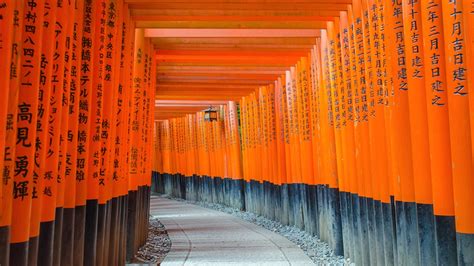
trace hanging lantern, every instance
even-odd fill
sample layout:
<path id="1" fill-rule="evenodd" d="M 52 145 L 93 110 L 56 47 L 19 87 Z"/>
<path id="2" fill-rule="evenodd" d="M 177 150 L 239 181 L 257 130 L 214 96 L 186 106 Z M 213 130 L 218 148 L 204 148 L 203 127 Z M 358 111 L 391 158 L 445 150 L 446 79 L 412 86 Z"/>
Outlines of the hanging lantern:
<path id="1" fill-rule="evenodd" d="M 207 122 L 217 121 L 218 115 L 217 111 L 212 108 L 214 107 L 210 106 L 209 108 L 204 111 L 204 120 Z"/>

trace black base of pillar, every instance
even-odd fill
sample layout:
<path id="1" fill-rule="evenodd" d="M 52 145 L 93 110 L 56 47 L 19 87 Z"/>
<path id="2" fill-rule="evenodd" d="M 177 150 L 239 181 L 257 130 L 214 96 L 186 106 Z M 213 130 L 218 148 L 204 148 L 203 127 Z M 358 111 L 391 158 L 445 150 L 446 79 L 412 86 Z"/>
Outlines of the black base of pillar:
<path id="1" fill-rule="evenodd" d="M 40 244 L 38 250 L 38 265 L 44 265 L 49 266 L 53 264 L 54 237 L 54 233 L 55 223 L 53 220 L 48 222 L 40 222 L 40 229 L 39 242 Z"/>
<path id="2" fill-rule="evenodd" d="M 60 266 L 61 264 L 61 258 L 62 246 L 61 239 L 62 241 L 63 221 L 63 209 L 61 206 L 60 208 L 56 208 L 55 219 L 54 236 L 53 265 L 56 266 Z"/>
<path id="3" fill-rule="evenodd" d="M 28 245 L 28 265 L 37 265 L 38 263 L 38 255 L 39 241 L 39 237 L 30 237 Z"/>
<path id="4" fill-rule="evenodd" d="M 457 251 L 458 265 L 474 265 L 474 234 L 457 233 L 456 235 L 457 243 Z"/>
<path id="5" fill-rule="evenodd" d="M 376 256 L 376 264 L 379 265 L 384 265 L 385 263 L 385 249 L 384 232 L 383 223 L 382 202 L 379 200 L 374 200 L 374 218 L 375 234 Z"/>
<path id="6" fill-rule="evenodd" d="M 136 234 L 135 236 L 136 220 L 136 209 L 137 195 L 137 191 L 129 191 L 128 196 L 127 229 L 127 248 L 126 257 L 127 261 L 130 261 L 133 257 L 135 253 L 135 242 Z"/>
<path id="7" fill-rule="evenodd" d="M 416 206 L 417 213 L 418 233 L 419 240 L 420 258 L 420 265 L 436 265 L 436 248 L 434 216 L 433 207 L 432 205 L 418 203 Z"/>
<path id="8" fill-rule="evenodd" d="M 84 247 L 84 265 L 96 265 L 97 255 L 97 246 L 98 224 L 98 206 L 99 208 L 98 200 L 87 200 L 86 205 L 85 235 L 84 242 L 85 242 Z"/>
<path id="9" fill-rule="evenodd" d="M 340 207 L 339 190 L 335 188 L 328 188 L 330 215 L 332 236 L 332 248 L 335 254 L 341 256 L 343 255 L 343 246 L 342 233 L 341 216 Z"/>
<path id="10" fill-rule="evenodd" d="M 86 210 L 86 206 L 76 206 L 75 210 L 74 223 L 74 249 L 73 266 L 80 266 L 84 265 L 84 256 L 85 232 Z"/>
<path id="11" fill-rule="evenodd" d="M 9 261 L 10 259 L 10 265 L 21 266 L 27 266 L 28 264 L 28 242 L 21 242 L 19 243 L 11 243 L 10 246 L 10 256 Z"/>
<path id="12" fill-rule="evenodd" d="M 281 190 L 280 195 L 281 193 L 281 205 L 282 205 L 281 209 L 282 211 L 281 216 L 281 220 L 280 222 L 284 225 L 289 225 L 289 218 L 290 212 L 289 199 L 288 188 L 288 184 L 283 184 L 282 183 L 280 191 Z"/>
<path id="13" fill-rule="evenodd" d="M 72 265 L 74 260 L 74 256 L 75 248 L 74 244 L 75 216 L 75 208 L 63 208 L 63 222 L 62 235 L 61 242 L 62 240 L 61 246 L 64 247 L 61 253 L 61 265 Z"/>
<path id="14" fill-rule="evenodd" d="M 360 197 L 359 195 L 359 231 L 360 229 L 359 235 L 361 236 L 361 240 L 362 248 L 361 247 L 362 255 L 362 259 L 363 265 L 370 265 L 370 249 L 368 233 L 368 223 L 367 198 L 365 197 Z"/>
<path id="15" fill-rule="evenodd" d="M 8 226 L 3 226 L 1 227 L 0 228 L 0 265 L 9 265 L 10 247 L 10 227 Z"/>
<path id="16" fill-rule="evenodd" d="M 366 197 L 367 219 L 367 228 L 369 244 L 368 247 L 370 247 L 369 250 L 370 262 L 375 265 L 377 262 L 377 254 L 379 247 L 377 247 L 376 240 L 376 232 L 374 212 L 374 200 L 371 198 Z"/>
<path id="17" fill-rule="evenodd" d="M 392 207 L 390 203 L 381 203 L 382 215 L 383 238 L 384 242 L 384 255 L 385 265 L 395 265 L 395 261 L 394 254 L 396 241 L 394 237 L 395 227 L 393 222 L 392 211 Z"/>

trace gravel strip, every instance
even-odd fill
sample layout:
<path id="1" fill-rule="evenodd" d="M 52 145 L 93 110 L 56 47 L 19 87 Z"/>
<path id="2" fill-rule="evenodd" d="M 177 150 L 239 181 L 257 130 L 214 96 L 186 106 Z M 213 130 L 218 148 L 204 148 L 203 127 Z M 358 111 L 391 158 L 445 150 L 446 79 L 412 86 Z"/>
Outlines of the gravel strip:
<path id="1" fill-rule="evenodd" d="M 135 256 L 136 261 L 142 264 L 157 264 L 161 263 L 171 249 L 171 241 L 165 228 L 163 224 L 155 217 L 151 217 L 149 224 L 149 231 L 146 244 L 140 248 Z"/>
<path id="2" fill-rule="evenodd" d="M 292 226 L 285 226 L 280 223 L 249 212 L 245 212 L 219 204 L 202 202 L 189 201 L 178 198 L 173 198 L 163 194 L 162 196 L 172 200 L 183 201 L 192 204 L 211 209 L 230 214 L 246 221 L 250 222 L 281 235 L 285 237 L 303 250 L 312 260 L 317 265 L 356 265 L 350 262 L 350 259 L 335 255 L 333 251 L 328 244 L 322 241 L 317 237 L 311 235 L 304 231 Z"/>

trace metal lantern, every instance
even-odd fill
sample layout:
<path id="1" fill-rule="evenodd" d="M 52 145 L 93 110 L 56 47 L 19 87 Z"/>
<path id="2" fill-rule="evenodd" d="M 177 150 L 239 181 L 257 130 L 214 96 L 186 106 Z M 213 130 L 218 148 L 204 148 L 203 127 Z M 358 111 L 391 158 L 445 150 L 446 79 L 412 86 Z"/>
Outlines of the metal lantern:
<path id="1" fill-rule="evenodd" d="M 204 111 L 204 120 L 208 122 L 217 121 L 218 117 L 218 114 L 216 110 L 215 111 L 211 105 L 209 108 Z"/>

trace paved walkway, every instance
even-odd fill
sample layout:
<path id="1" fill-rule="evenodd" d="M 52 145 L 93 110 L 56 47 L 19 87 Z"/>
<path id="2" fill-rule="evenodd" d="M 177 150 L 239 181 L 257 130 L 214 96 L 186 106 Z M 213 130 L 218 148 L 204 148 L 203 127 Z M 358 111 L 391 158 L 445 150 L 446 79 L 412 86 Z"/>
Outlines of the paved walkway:
<path id="1" fill-rule="evenodd" d="M 194 205 L 154 196 L 151 200 L 151 213 L 163 223 L 167 230 L 172 243 L 171 250 L 161 265 L 270 265 L 274 266 L 281 265 L 313 265 L 309 257 L 297 246 L 285 238 L 275 233 L 227 214 Z"/>

